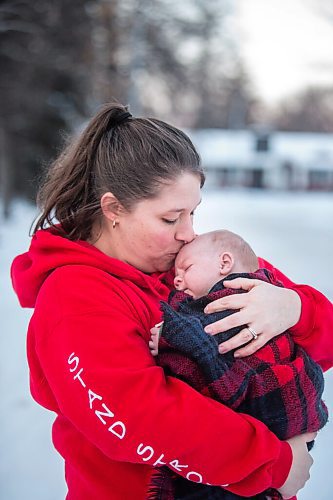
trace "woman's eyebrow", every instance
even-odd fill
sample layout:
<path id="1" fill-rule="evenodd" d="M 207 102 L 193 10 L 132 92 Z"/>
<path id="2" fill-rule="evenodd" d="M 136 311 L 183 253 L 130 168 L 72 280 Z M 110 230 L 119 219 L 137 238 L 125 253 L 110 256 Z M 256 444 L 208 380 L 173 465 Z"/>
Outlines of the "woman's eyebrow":
<path id="1" fill-rule="evenodd" d="M 186 208 L 173 208 L 169 210 L 165 213 L 173 212 L 175 212 L 179 213 L 186 210 Z M 200 201 L 198 203 L 195 208 L 201 203 L 202 199 L 200 199 Z"/>

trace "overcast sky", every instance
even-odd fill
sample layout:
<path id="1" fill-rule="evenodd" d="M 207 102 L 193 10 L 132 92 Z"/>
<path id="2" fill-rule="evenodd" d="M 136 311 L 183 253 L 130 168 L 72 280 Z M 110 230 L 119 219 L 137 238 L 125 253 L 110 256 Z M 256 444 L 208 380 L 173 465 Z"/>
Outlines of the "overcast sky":
<path id="1" fill-rule="evenodd" d="M 313 6 L 316 2 L 312 3 L 308 0 L 235 0 L 235 15 L 233 22 L 238 33 L 244 59 L 259 95 L 267 102 L 273 104 L 281 98 L 292 93 L 300 88 L 312 83 L 329 84 L 333 85 L 333 20 L 329 21 Z"/>

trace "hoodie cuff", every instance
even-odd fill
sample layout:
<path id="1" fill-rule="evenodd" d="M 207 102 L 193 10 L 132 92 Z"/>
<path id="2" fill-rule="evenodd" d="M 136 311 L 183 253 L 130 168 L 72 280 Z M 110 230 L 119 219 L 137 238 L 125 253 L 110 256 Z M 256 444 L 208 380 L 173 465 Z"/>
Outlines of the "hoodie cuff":
<path id="1" fill-rule="evenodd" d="M 314 327 L 316 314 L 316 304 L 312 297 L 309 297 L 302 288 L 302 286 L 292 289 L 297 292 L 301 300 L 301 314 L 298 322 L 294 326 L 289 329 L 294 337 L 302 337 L 304 338 L 308 336 L 312 333 Z"/>
<path id="2" fill-rule="evenodd" d="M 290 471 L 292 463 L 293 458 L 291 446 L 286 442 L 282 442 L 281 445 L 280 455 L 274 465 L 272 472 L 272 487 L 276 489 L 280 488 L 286 481 Z"/>

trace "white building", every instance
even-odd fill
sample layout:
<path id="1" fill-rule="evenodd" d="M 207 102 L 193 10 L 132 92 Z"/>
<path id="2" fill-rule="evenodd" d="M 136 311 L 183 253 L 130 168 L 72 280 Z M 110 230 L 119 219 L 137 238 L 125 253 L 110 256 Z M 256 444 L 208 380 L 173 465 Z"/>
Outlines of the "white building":
<path id="1" fill-rule="evenodd" d="M 188 132 L 202 158 L 202 162 L 208 174 L 208 181 L 223 185 L 238 185 L 287 189 L 312 189 L 333 190 L 333 134 L 268 131 L 264 129 L 244 130 L 201 129 Z"/>

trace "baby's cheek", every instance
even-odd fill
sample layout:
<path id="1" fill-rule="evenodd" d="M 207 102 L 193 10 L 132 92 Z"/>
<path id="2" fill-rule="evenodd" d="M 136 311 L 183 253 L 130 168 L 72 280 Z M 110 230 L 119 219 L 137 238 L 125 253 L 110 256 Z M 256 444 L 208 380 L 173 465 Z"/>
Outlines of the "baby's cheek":
<path id="1" fill-rule="evenodd" d="M 196 295 L 201 296 L 206 295 L 210 287 L 207 288 L 206 277 L 206 276 L 201 273 L 198 273 L 192 281 L 192 288 L 194 292 L 195 290 Z"/>
<path id="2" fill-rule="evenodd" d="M 198 287 L 199 286 L 200 286 L 196 277 L 192 272 L 190 273 L 191 272 L 187 273 L 186 273 L 184 278 L 186 282 L 187 287 L 194 291 L 196 291 Z"/>

